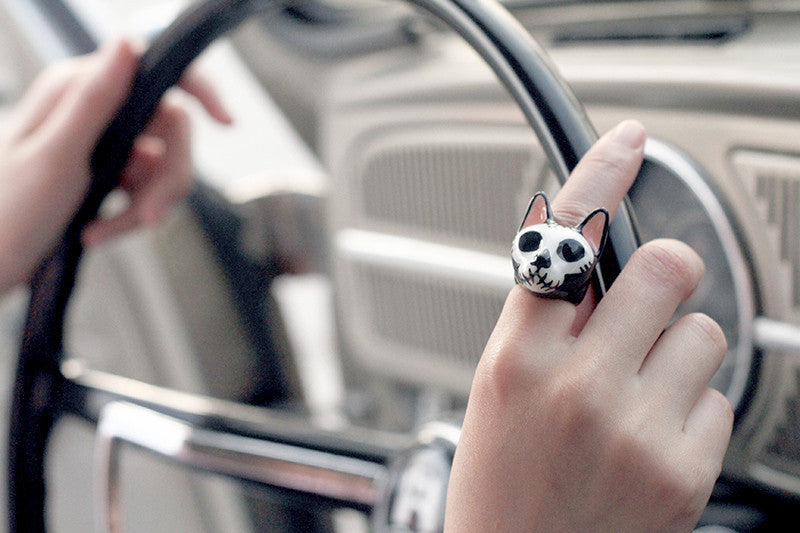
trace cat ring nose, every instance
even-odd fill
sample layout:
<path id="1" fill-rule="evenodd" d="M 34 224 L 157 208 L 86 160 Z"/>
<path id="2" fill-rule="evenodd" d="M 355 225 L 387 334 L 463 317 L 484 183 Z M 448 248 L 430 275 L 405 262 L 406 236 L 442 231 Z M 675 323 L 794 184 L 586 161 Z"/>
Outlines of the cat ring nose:
<path id="1" fill-rule="evenodd" d="M 532 264 L 538 269 L 545 269 L 551 267 L 551 260 L 550 255 L 548 250 L 543 250 L 537 257 Z"/>

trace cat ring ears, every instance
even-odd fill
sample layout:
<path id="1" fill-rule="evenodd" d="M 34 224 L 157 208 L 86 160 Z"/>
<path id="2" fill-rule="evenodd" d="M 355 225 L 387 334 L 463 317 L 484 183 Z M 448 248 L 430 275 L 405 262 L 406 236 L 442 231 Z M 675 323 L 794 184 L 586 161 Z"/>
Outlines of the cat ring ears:
<path id="1" fill-rule="evenodd" d="M 67 413 L 97 422 L 99 410 L 114 399 L 140 403 L 125 388 L 113 387 L 113 391 L 62 373 L 64 318 L 83 251 L 80 239 L 82 227 L 95 217 L 105 196 L 116 186 L 136 138 L 145 127 L 165 91 L 175 84 L 191 61 L 213 41 L 255 14 L 267 16 L 271 11 L 289 6 L 294 0 L 205 0 L 194 3 L 154 40 L 143 55 L 130 95 L 96 146 L 91 160 L 92 180 L 85 202 L 52 252 L 34 274 L 13 391 L 8 450 L 9 532 L 41 533 L 45 531 L 45 470 L 48 438 L 57 421 Z M 559 180 L 563 182 L 597 137 L 583 109 L 528 32 L 496 0 L 406 0 L 433 15 L 465 39 L 489 65 L 510 94 L 537 135 Z M 621 206 L 609 228 L 609 240 L 597 270 L 609 283 L 637 246 L 636 233 L 625 205 Z M 245 427 L 226 409 L 213 419 L 179 406 L 169 406 L 169 395 L 148 398 L 147 408 L 155 412 L 168 412 L 199 428 L 208 423 L 232 436 Z M 301 434 L 287 436 L 285 428 L 281 428 L 282 442 L 308 447 L 324 448 L 343 457 L 357 453 L 343 451 L 345 439 Z M 259 434 L 271 435 L 272 427 L 262 429 Z M 202 404 L 214 404 L 212 399 L 203 398 Z"/>
<path id="2" fill-rule="evenodd" d="M 532 199 L 519 230 L 512 243 L 512 261 L 515 281 L 540 297 L 562 299 L 577 304 L 583 299 L 590 283 L 591 276 L 604 248 L 608 236 L 609 216 L 607 209 L 600 208 L 593 211 L 577 226 L 571 227 L 558 224 L 554 219 L 547 196 L 540 191 Z"/>

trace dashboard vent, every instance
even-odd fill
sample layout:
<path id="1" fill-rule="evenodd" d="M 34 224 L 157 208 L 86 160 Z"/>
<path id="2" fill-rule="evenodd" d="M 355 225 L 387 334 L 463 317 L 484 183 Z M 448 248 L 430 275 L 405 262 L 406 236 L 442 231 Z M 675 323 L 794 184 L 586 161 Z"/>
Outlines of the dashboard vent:
<path id="1" fill-rule="evenodd" d="M 361 295 L 371 295 L 367 308 L 372 310 L 367 318 L 371 323 L 369 328 L 374 334 L 375 347 L 388 343 L 398 346 L 404 346 L 411 352 L 434 354 L 437 359 L 471 373 L 477 363 L 503 305 L 505 294 L 483 290 L 479 287 L 465 287 L 461 284 L 427 276 L 362 265 L 358 269 L 359 279 L 367 281 Z M 409 361 L 405 357 L 395 360 L 406 367 Z"/>
<path id="2" fill-rule="evenodd" d="M 749 189 L 750 195 L 757 200 L 757 208 L 768 229 L 767 237 L 782 260 L 782 274 L 785 278 L 786 286 L 791 288 L 791 301 L 796 311 L 800 311 L 800 156 L 795 156 L 743 150 L 734 154 L 732 160 L 735 169 Z"/>
<path id="3" fill-rule="evenodd" d="M 768 459 L 772 466 L 780 470 L 800 474 L 800 395 L 795 394 L 786 399 L 786 407 L 783 411 L 783 418 L 776 428 L 766 449 Z M 800 372 L 795 377 L 796 385 L 800 388 Z"/>
<path id="4" fill-rule="evenodd" d="M 703 42 L 728 40 L 744 33 L 750 26 L 750 20 L 740 17 L 690 17 L 685 18 L 655 18 L 624 20 L 613 20 L 581 24 L 565 27 L 556 32 L 553 39 L 555 44 L 568 44 L 594 42 L 660 41 Z"/>
<path id="5" fill-rule="evenodd" d="M 448 242 L 495 252 L 506 252 L 524 206 L 520 204 L 520 196 L 527 182 L 532 187 L 532 174 L 541 168 L 542 156 L 534 151 L 530 140 L 524 143 L 452 141 L 440 132 L 434 137 L 409 139 L 410 143 L 398 142 L 369 151 L 356 180 L 349 181 L 344 187 L 355 187 L 352 196 L 361 199 L 356 209 L 363 217 L 362 222 L 354 221 L 354 226 L 381 230 L 402 235 L 412 235 L 441 242 Z"/>

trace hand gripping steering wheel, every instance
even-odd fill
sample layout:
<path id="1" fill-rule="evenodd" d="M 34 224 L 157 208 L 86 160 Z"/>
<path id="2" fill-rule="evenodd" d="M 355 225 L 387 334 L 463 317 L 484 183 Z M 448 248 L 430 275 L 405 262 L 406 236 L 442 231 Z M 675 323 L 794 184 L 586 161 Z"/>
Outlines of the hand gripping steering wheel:
<path id="1" fill-rule="evenodd" d="M 80 229 L 96 215 L 105 196 L 115 187 L 137 135 L 143 130 L 164 92 L 177 82 L 185 68 L 208 44 L 253 15 L 262 15 L 292 0 L 206 0 L 192 6 L 154 41 L 143 57 L 129 97 L 96 146 L 91 163 L 93 178 L 85 201 L 52 253 L 42 262 L 34 276 L 14 388 L 9 437 L 9 516 L 11 532 L 45 532 L 45 457 L 48 437 L 56 421 L 64 414 L 74 414 L 98 424 L 98 455 L 107 457 L 95 474 L 102 486 L 100 527 L 111 531 L 115 525 L 115 442 L 128 441 L 197 468 L 254 482 L 312 500 L 314 505 L 327 503 L 369 511 L 390 506 L 392 475 L 387 475 L 387 465 L 396 459 L 400 450 L 365 431 L 332 432 L 319 430 L 260 408 L 184 394 L 97 372 L 67 373 L 62 370 L 64 313 L 74 284 L 81 253 Z M 519 106 L 538 137 L 561 183 L 597 137 L 580 104 L 549 63 L 545 54 L 519 23 L 494 0 L 407 0 L 437 17 L 461 36 L 482 56 Z M 610 228 L 609 241 L 597 271 L 601 292 L 611 283 L 639 243 L 626 205 L 621 206 Z M 441 437 L 426 435 L 417 441 L 429 445 Z"/>

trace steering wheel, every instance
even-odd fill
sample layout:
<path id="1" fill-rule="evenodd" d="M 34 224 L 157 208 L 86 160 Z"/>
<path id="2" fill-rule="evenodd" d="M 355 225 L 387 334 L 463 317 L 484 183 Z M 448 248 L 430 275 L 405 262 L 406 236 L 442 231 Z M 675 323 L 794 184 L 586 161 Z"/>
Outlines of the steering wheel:
<path id="1" fill-rule="evenodd" d="M 70 372 L 62 367 L 64 317 L 82 254 L 80 229 L 95 217 L 104 198 L 115 187 L 137 135 L 143 130 L 164 92 L 177 82 L 185 68 L 207 45 L 253 15 L 265 16 L 282 3 L 278 0 L 204 0 L 183 13 L 152 44 L 144 54 L 129 97 L 95 147 L 91 163 L 93 177 L 87 197 L 59 243 L 35 272 L 14 387 L 9 439 L 9 508 L 10 532 L 45 532 L 45 461 L 48 437 L 59 417 L 71 413 L 98 424 L 100 468 L 96 475 L 103 489 L 99 525 L 110 531 L 116 526 L 116 443 L 127 441 L 190 466 L 257 483 L 323 504 L 327 503 L 375 512 L 377 529 L 389 528 L 392 506 L 401 505 L 398 493 L 403 471 L 430 459 L 429 455 L 409 454 L 406 444 L 390 445 L 366 431 L 333 432 L 320 430 L 255 407 L 190 395 L 96 372 Z M 460 35 L 482 56 L 514 99 L 538 137 L 558 178 L 563 182 L 597 137 L 582 107 L 529 34 L 507 11 L 493 0 L 407 0 L 439 19 Z M 596 273 L 601 295 L 639 244 L 625 201 L 610 227 L 609 243 Z M 416 449 L 437 450 L 447 474 L 457 435 L 447 428 L 428 427 L 416 437 Z M 443 509 L 435 508 L 433 521 L 442 520 Z"/>

